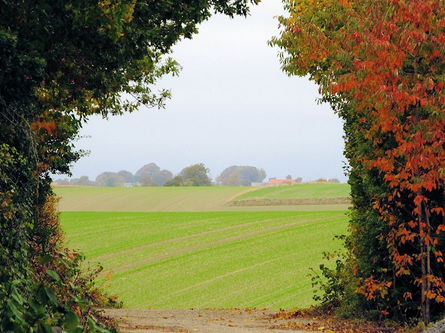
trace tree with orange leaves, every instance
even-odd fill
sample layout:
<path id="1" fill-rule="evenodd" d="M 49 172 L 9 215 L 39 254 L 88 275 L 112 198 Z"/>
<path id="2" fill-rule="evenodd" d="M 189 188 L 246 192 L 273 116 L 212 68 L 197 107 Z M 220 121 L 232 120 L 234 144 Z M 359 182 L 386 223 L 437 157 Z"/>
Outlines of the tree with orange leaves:
<path id="1" fill-rule="evenodd" d="M 442 311 L 445 303 L 445 286 L 443 258 L 445 247 L 445 75 L 445 2 L 435 0 L 385 0 L 381 1 L 319 0 L 286 1 L 291 16 L 279 18 L 283 29 L 279 38 L 270 41 L 284 50 L 281 56 L 283 69 L 290 75 L 308 76 L 320 86 L 323 101 L 328 102 L 344 121 L 345 137 L 345 153 L 350 165 L 349 173 L 353 202 L 351 217 L 351 232 L 348 243 L 355 269 L 357 289 L 379 312 L 389 312 L 402 318 L 418 317 L 428 324 L 434 314 Z"/>

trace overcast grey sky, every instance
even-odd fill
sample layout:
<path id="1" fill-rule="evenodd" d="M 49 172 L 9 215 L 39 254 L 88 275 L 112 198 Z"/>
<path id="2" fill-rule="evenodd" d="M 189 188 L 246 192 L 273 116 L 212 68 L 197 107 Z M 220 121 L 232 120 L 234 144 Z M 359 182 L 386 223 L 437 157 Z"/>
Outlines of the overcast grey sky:
<path id="1" fill-rule="evenodd" d="M 118 171 L 124 169 L 135 173 L 141 166 L 153 162 L 163 169 L 178 173 L 185 167 L 197 163 L 205 163 L 214 178 L 230 165 L 251 165 L 266 170 L 267 178 L 301 177 L 305 180 L 312 180 L 322 177 L 346 180 L 343 169 L 345 159 L 343 155 L 342 123 L 328 105 L 317 105 L 318 88 L 305 78 L 289 77 L 281 71 L 277 55 L 278 49 L 269 47 L 266 42 L 273 36 L 278 34 L 278 21 L 273 17 L 284 13 L 280 0 L 263 0 L 257 7 L 252 8 L 250 17 L 230 19 L 223 16 L 215 16 L 200 26 L 198 35 L 175 46 L 173 56 L 183 67 L 179 77 L 165 77 L 161 83 L 162 87 L 172 89 L 173 98 L 167 102 L 166 109 L 145 109 L 106 121 L 100 118 L 91 118 L 80 134 L 92 137 L 80 140 L 77 144 L 79 148 L 90 150 L 91 154 L 77 162 L 72 170 L 75 178 L 86 174 L 92 180 L 103 171 Z"/>

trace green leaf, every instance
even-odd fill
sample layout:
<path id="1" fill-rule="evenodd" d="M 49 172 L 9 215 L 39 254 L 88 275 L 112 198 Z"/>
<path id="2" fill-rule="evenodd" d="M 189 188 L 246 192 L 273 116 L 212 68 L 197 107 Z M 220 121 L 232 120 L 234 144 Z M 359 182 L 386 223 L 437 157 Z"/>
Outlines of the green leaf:
<path id="1" fill-rule="evenodd" d="M 35 313 L 39 315 L 43 315 L 45 312 L 45 308 L 40 304 L 36 302 L 31 300 L 29 303 L 31 307 L 34 311 Z"/>
<path id="2" fill-rule="evenodd" d="M 88 317 L 88 323 L 90 331 L 91 332 L 95 332 L 97 329 L 95 321 L 90 317 Z"/>
<path id="3" fill-rule="evenodd" d="M 61 280 L 59 276 L 55 271 L 48 269 L 46 272 L 48 275 L 52 277 L 55 281 L 60 282 L 61 282 Z"/>
<path id="4" fill-rule="evenodd" d="M 89 332 L 94 333 L 92 332 L 99 333 L 117 333 L 117 330 L 115 329 L 111 329 L 103 328 L 97 325 L 95 319 L 91 317 L 88 317 L 89 331 Z"/>
<path id="5" fill-rule="evenodd" d="M 39 322 L 38 327 L 38 332 L 51 333 L 53 333 L 53 331 L 49 325 L 43 322 Z"/>
<path id="6" fill-rule="evenodd" d="M 12 291 L 11 295 L 18 304 L 23 304 L 25 300 L 24 299 L 21 294 L 20 294 L 15 286 L 12 286 Z"/>
<path id="7" fill-rule="evenodd" d="M 16 317 L 20 319 L 22 318 L 22 314 L 17 308 L 12 299 L 7 302 L 7 305 L 9 309 L 12 313 Z"/>
<path id="8" fill-rule="evenodd" d="M 52 262 L 53 258 L 53 257 L 47 254 L 45 255 L 44 256 L 40 258 L 39 263 L 44 265 L 45 264 L 50 263 L 48 262 Z"/>
<path id="9" fill-rule="evenodd" d="M 67 329 L 72 331 L 75 330 L 80 322 L 80 321 L 76 313 L 75 313 L 71 311 L 65 315 L 65 318 L 64 323 Z"/>
<path id="10" fill-rule="evenodd" d="M 48 299 L 52 305 L 57 305 L 56 302 L 56 296 L 52 290 L 46 287 L 44 287 L 44 291 L 46 295 L 48 298 Z"/>

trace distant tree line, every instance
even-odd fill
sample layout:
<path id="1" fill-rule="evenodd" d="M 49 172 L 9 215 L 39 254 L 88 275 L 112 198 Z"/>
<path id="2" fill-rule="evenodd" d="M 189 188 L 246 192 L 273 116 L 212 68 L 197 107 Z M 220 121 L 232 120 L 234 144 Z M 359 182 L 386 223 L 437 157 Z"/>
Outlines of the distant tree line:
<path id="1" fill-rule="evenodd" d="M 116 172 L 103 172 L 97 176 L 95 180 L 90 180 L 88 176 L 83 176 L 71 179 L 68 178 L 55 180 L 55 183 L 59 185 L 88 186 L 114 187 L 133 186 L 210 186 L 214 185 L 231 186 L 251 186 L 252 182 L 262 182 L 266 177 L 265 171 L 252 166 L 231 166 L 225 169 L 216 179 L 216 183 L 213 183 L 209 175 L 210 171 L 203 163 L 194 164 L 184 168 L 180 173 L 174 176 L 172 172 L 166 169 L 162 169 L 154 163 L 149 163 L 137 170 L 135 174 L 127 170 L 123 170 Z"/>
<path id="2" fill-rule="evenodd" d="M 161 168 L 154 163 L 149 163 L 137 170 L 135 174 L 127 170 L 123 170 L 116 172 L 103 172 L 96 177 L 95 181 L 90 180 L 88 176 L 82 176 L 79 178 L 69 179 L 67 178 L 54 181 L 59 185 L 93 186 L 112 187 L 133 186 L 137 185 L 142 186 L 163 186 L 165 183 L 173 178 L 173 174 L 168 170 L 161 170 Z"/>
<path id="3" fill-rule="evenodd" d="M 88 176 L 82 176 L 79 178 L 68 179 L 70 178 L 59 179 L 54 182 L 58 185 L 113 187 L 134 186 L 143 186 L 147 187 L 160 186 L 250 186 L 254 183 L 262 183 L 266 177 L 266 173 L 264 169 L 259 169 L 253 166 L 240 166 L 234 165 L 226 168 L 216 178 L 214 183 L 209 176 L 210 170 L 202 163 L 194 164 L 184 168 L 180 173 L 174 176 L 172 172 L 166 169 L 162 169 L 154 163 L 149 163 L 137 170 L 135 174 L 126 170 L 121 170 L 117 172 L 103 172 L 97 176 L 95 180 L 90 180 Z M 340 181 L 336 178 L 328 179 L 320 178 L 314 181 L 320 183 L 339 183 Z M 296 177 L 294 183 L 301 183 L 303 179 L 302 177 Z M 292 175 L 287 175 L 286 180 L 292 180 Z"/>
<path id="4" fill-rule="evenodd" d="M 68 178 L 56 180 L 55 183 L 59 185 L 90 186 L 112 187 L 135 186 L 211 186 L 212 182 L 208 174 L 211 171 L 202 163 L 192 165 L 185 168 L 177 175 L 174 177 L 172 172 L 166 169 L 162 169 L 154 163 L 149 163 L 142 167 L 134 174 L 126 170 L 122 170 L 118 172 L 103 172 L 97 176 L 94 181 L 90 180 L 88 176 L 81 176 L 80 178 L 68 179 Z"/>

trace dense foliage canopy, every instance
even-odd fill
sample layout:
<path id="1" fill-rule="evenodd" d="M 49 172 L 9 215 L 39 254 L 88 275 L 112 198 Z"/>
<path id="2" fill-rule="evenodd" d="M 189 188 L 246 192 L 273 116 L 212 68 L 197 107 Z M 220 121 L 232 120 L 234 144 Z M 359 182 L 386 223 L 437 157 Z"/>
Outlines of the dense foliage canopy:
<path id="1" fill-rule="evenodd" d="M 350 167 L 349 174 L 354 206 L 351 215 L 351 234 L 348 241 L 351 256 L 349 270 L 355 274 L 347 290 L 360 293 L 363 297 L 356 296 L 360 307 L 380 316 L 390 314 L 403 319 L 418 317 L 427 323 L 434 314 L 444 313 L 445 287 L 443 256 L 445 248 L 445 92 L 444 88 L 445 54 L 445 5 L 443 1 L 431 0 L 386 0 L 382 1 L 318 0 L 285 1 L 291 16 L 279 18 L 283 29 L 280 37 L 272 40 L 272 44 L 278 45 L 284 50 L 281 56 L 283 69 L 291 75 L 307 75 L 320 86 L 323 101 L 329 102 L 344 122 L 345 136 L 345 151 Z"/>
<path id="2" fill-rule="evenodd" d="M 44 205 L 53 204 L 50 182 L 50 173 L 69 173 L 70 165 L 81 156 L 83 152 L 76 152 L 73 141 L 82 125 L 90 115 L 99 114 L 104 117 L 134 110 L 141 105 L 162 106 L 170 92 L 153 93 L 151 88 L 158 78 L 167 73 L 177 74 L 178 64 L 165 56 L 176 42 L 197 32 L 197 25 L 210 17 L 214 11 L 230 15 L 247 15 L 249 2 L 255 4 L 256 0 L 215 0 L 201 1 L 133 0 L 75 1 L 45 0 L 36 2 L 19 0 L 0 2 L 0 255 L 0 330 L 17 332 L 50 331 L 49 324 L 60 321 L 66 330 L 80 330 L 79 317 L 85 309 L 79 294 L 58 298 L 54 292 L 56 285 L 71 288 L 73 281 L 79 281 L 75 275 L 76 268 L 56 253 L 62 246 L 48 246 L 47 240 L 57 238 L 57 223 L 45 224 L 40 221 L 57 217 L 53 210 Z M 94 328 L 94 322 L 88 321 L 89 328 Z M 59 290 L 57 296 L 66 294 Z"/>

